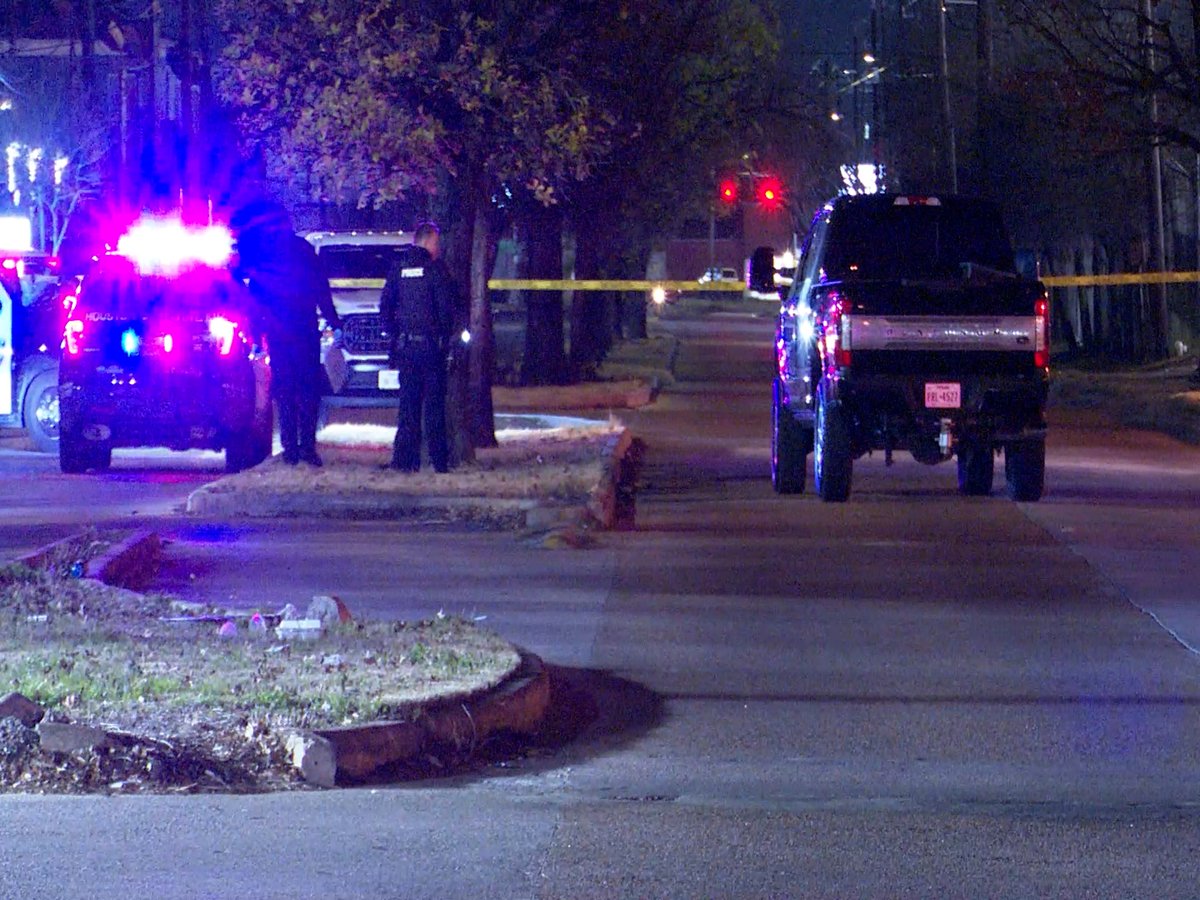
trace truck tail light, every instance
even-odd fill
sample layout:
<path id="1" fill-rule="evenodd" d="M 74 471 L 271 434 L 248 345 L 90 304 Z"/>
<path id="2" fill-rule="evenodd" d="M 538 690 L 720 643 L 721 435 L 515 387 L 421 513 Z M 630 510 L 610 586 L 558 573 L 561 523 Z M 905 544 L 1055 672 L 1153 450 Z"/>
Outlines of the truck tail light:
<path id="1" fill-rule="evenodd" d="M 1034 332 L 1034 365 L 1043 368 L 1048 368 L 1050 363 L 1049 317 L 1048 298 L 1044 295 L 1035 301 Z"/>
<path id="2" fill-rule="evenodd" d="M 64 348 L 69 356 L 78 356 L 82 349 L 82 337 L 84 328 L 84 324 L 81 320 L 72 318 L 66 322 L 64 332 Z"/>
<path id="3" fill-rule="evenodd" d="M 824 323 L 822 341 L 826 367 L 842 367 L 851 365 L 852 353 L 852 337 L 851 318 L 845 314 L 843 301 L 835 296 L 828 307 Z"/>

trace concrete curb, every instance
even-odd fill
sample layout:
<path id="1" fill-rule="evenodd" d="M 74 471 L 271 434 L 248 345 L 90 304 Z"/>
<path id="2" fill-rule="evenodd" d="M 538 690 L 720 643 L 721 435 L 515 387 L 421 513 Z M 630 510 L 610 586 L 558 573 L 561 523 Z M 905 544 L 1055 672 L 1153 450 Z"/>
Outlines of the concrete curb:
<path id="1" fill-rule="evenodd" d="M 633 435 L 628 429 L 624 429 L 611 441 L 600 481 L 592 491 L 587 504 L 587 510 L 599 527 L 610 531 L 617 524 L 618 512 L 617 492 L 620 485 L 622 463 L 633 442 Z"/>
<path id="2" fill-rule="evenodd" d="M 139 530 L 111 548 L 106 553 L 87 562 L 81 577 L 98 580 L 108 585 L 131 589 L 137 589 L 148 584 L 156 572 L 162 544 L 157 533 L 149 530 Z M 19 557 L 15 561 L 35 568 L 43 565 L 58 549 L 79 539 L 82 532 L 65 537 Z"/>
<path id="3" fill-rule="evenodd" d="M 499 734 L 533 735 L 539 729 L 550 702 L 550 678 L 540 657 L 521 650 L 521 664 L 502 684 L 480 696 L 444 700 L 423 709 L 417 720 L 406 722 L 381 722 L 368 725 L 297 732 L 288 743 L 293 763 L 304 779 L 318 786 L 329 787 L 360 783 L 391 768 L 419 762 L 427 755 L 448 753 L 468 758 L 488 739 Z"/>
<path id="4" fill-rule="evenodd" d="M 110 585 L 135 590 L 139 590 L 148 586 L 156 573 L 160 558 L 161 544 L 158 534 L 147 529 L 135 533 L 109 550 L 106 554 L 89 561 L 85 569 L 85 577 L 94 578 Z"/>
<path id="5" fill-rule="evenodd" d="M 513 388 L 502 386 L 493 386 L 493 404 L 498 411 L 514 412 L 531 409 L 550 409 L 576 411 L 589 411 L 623 409 L 639 409 L 650 404 L 654 398 L 653 378 L 633 374 L 617 382 L 591 382 L 581 386 L 558 387 L 554 386 Z"/>

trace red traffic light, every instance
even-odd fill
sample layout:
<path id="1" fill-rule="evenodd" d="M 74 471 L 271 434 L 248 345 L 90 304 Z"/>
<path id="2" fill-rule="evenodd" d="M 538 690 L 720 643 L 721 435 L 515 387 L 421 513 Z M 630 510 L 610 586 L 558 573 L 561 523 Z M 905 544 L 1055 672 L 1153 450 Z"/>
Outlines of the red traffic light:
<path id="1" fill-rule="evenodd" d="M 757 200 L 762 206 L 772 209 L 778 208 L 782 205 L 783 195 L 782 185 L 778 178 L 770 176 L 759 179 L 756 189 Z"/>
<path id="2" fill-rule="evenodd" d="M 738 185 L 736 180 L 731 178 L 726 178 L 721 181 L 718 187 L 718 194 L 719 198 L 723 203 L 730 204 L 737 202 L 738 198 Z"/>

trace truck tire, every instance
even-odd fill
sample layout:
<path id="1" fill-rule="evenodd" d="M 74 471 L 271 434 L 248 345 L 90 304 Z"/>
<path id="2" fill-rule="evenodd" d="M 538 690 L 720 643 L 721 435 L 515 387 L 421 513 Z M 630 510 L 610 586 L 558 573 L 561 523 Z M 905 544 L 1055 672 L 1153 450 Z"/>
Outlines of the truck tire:
<path id="1" fill-rule="evenodd" d="M 814 438 L 814 478 L 817 494 L 824 502 L 843 502 L 849 498 L 852 479 L 853 460 L 851 452 L 849 429 L 844 411 L 827 400 L 824 384 L 818 387 L 816 403 L 816 422 Z"/>
<path id="2" fill-rule="evenodd" d="M 51 368 L 36 375 L 30 380 L 22 399 L 22 423 L 29 438 L 40 453 L 55 453 L 59 444 L 59 423 L 58 378 L 56 369 Z"/>
<path id="3" fill-rule="evenodd" d="M 58 446 L 60 469 L 65 474 L 80 474 L 92 469 L 102 473 L 111 467 L 111 446 L 91 442 L 72 432 L 65 432 L 60 435 Z"/>
<path id="4" fill-rule="evenodd" d="M 991 493 L 994 476 L 994 456 L 990 443 L 964 442 L 958 447 L 957 456 L 958 490 L 963 496 L 987 496 Z"/>
<path id="5" fill-rule="evenodd" d="M 772 408 L 772 449 L 771 466 L 772 484 L 776 493 L 783 495 L 803 493 L 805 487 L 808 446 L 802 428 L 790 411 L 783 405 L 779 382 L 777 378 L 773 385 Z"/>
<path id="6" fill-rule="evenodd" d="M 1022 502 L 1037 502 L 1044 492 L 1045 446 L 1044 439 L 1007 444 L 1005 451 L 1005 471 L 1008 494 L 1012 500 Z"/>

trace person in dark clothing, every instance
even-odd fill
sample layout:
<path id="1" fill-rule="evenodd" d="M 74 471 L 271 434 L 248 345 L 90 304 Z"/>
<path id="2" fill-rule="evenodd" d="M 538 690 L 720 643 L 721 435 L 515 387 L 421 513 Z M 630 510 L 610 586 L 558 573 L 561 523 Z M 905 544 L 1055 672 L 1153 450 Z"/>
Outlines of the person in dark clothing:
<path id="1" fill-rule="evenodd" d="M 338 338 L 341 325 L 332 301 L 329 281 L 313 248 L 304 238 L 289 232 L 270 231 L 239 236 L 238 247 L 243 272 L 248 277 L 250 290 L 257 303 L 258 321 L 267 339 L 272 376 L 272 394 L 278 407 L 280 436 L 284 461 L 291 465 L 303 462 L 319 468 L 323 463 L 316 449 L 316 433 L 322 388 L 318 310 Z"/>
<path id="2" fill-rule="evenodd" d="M 446 424 L 446 395 L 447 361 L 454 322 L 455 292 L 448 268 L 440 258 L 440 232 L 436 225 L 426 222 L 417 228 L 412 245 L 402 248 L 386 280 L 381 299 L 381 316 L 390 338 L 389 365 L 399 370 L 400 401 L 391 468 L 412 473 L 419 470 L 421 457 L 422 413 L 431 464 L 437 473 L 449 470 L 449 448 Z"/>

